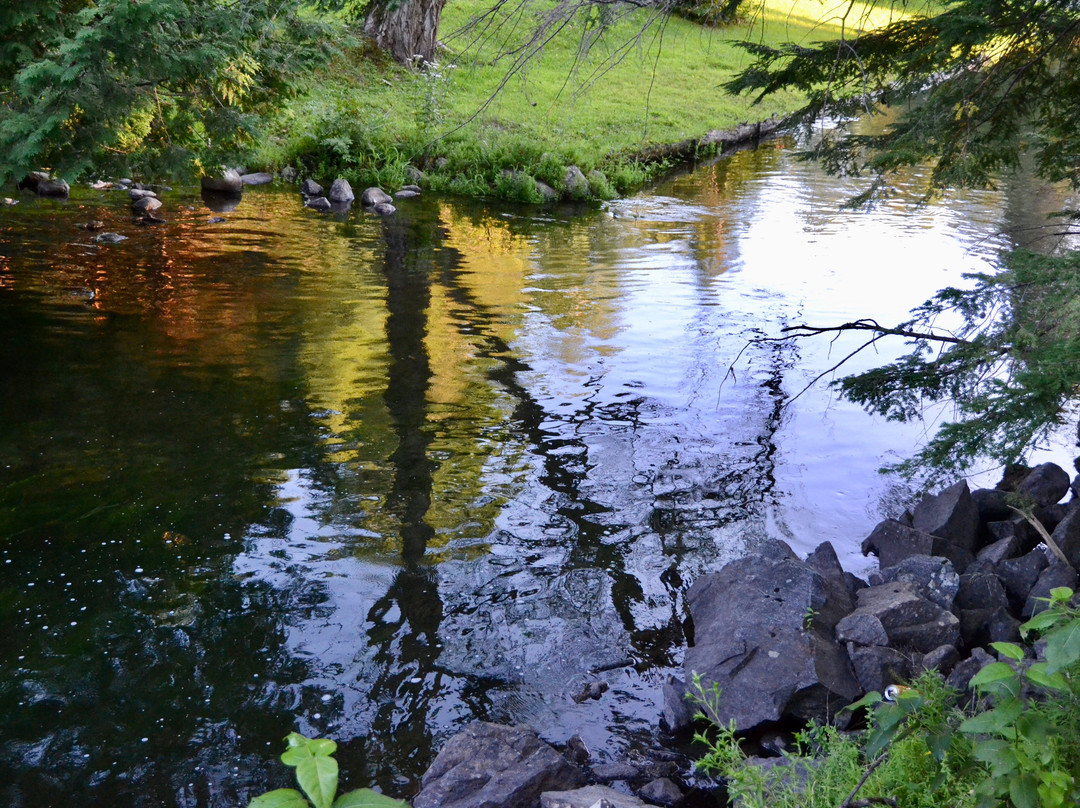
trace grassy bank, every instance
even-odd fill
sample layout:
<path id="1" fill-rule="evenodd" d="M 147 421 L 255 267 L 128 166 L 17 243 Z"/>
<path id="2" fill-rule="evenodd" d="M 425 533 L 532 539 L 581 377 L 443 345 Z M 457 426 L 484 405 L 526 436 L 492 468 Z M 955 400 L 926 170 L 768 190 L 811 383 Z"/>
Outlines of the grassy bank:
<path id="1" fill-rule="evenodd" d="M 420 69 L 401 68 L 343 32 L 343 55 L 312 79 L 310 88 L 281 114 L 251 160 L 265 167 L 298 166 L 304 175 L 324 179 L 342 175 L 355 184 L 397 187 L 408 181 L 407 165 L 424 169 L 427 187 L 464 194 L 541 201 L 534 178 L 564 192 L 565 169 L 574 164 L 590 177 L 589 197 L 604 198 L 633 191 L 663 167 L 662 162 L 642 158 L 657 146 L 699 138 L 711 131 L 792 111 L 801 100 L 796 94 L 779 95 L 756 107 L 748 98 L 725 95 L 720 85 L 746 64 L 749 57 L 734 43 L 747 39 L 772 44 L 825 39 L 839 32 L 841 8 L 810 0 L 772 0 L 745 8 L 743 20 L 722 29 L 708 28 L 678 17 L 658 18 L 649 10 L 608 7 L 610 18 L 578 17 L 563 26 L 515 72 L 515 50 L 527 44 L 542 4 L 475 25 L 489 4 L 481 0 L 451 0 L 443 14 L 439 40 L 445 45 L 440 63 Z M 857 5 L 848 20 L 880 25 L 887 17 L 870 15 Z"/>

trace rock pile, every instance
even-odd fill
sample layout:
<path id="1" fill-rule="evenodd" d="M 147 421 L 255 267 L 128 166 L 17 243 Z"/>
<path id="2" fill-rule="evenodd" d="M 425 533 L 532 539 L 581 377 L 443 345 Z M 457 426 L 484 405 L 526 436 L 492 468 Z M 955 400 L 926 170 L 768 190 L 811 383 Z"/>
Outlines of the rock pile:
<path id="1" fill-rule="evenodd" d="M 842 571 L 830 544 L 823 544 L 803 562 L 781 541 L 766 542 L 749 555 L 697 580 L 686 595 L 695 636 L 684 660 L 685 680 L 672 679 L 665 690 L 664 720 L 673 732 L 688 728 L 691 714 L 685 702 L 687 683 L 697 674 L 706 688 L 717 683 L 721 692 L 718 721 L 734 721 L 741 732 L 779 720 L 833 720 L 838 710 L 864 693 L 913 677 L 923 669 L 938 668 L 955 688 L 965 689 L 974 673 L 994 658 L 988 648 L 995 641 L 1019 641 L 1019 625 L 1037 611 L 1054 586 L 1076 587 L 1080 555 L 1080 498 L 1065 506 L 1057 504 L 1069 491 L 1080 488 L 1059 465 L 1045 464 L 1032 469 L 1011 469 L 998 488 L 970 491 L 965 481 L 923 498 L 911 513 L 879 523 L 861 545 L 864 553 L 877 555 L 880 566 L 865 583 Z M 1036 522 L 1049 532 L 1062 555 L 1053 554 L 1041 539 Z"/>

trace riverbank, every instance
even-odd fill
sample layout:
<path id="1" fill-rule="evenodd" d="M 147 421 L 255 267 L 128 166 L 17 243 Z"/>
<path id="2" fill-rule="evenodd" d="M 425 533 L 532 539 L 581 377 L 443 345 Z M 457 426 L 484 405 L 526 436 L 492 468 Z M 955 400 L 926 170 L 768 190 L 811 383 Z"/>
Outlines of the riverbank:
<path id="1" fill-rule="evenodd" d="M 565 199 L 608 199 L 633 192 L 674 163 L 716 154 L 734 141 L 759 137 L 758 121 L 769 127 L 803 101 L 796 93 L 777 94 L 760 104 L 724 93 L 722 85 L 748 64 L 748 55 L 736 44 L 746 39 L 772 46 L 824 38 L 839 30 L 840 20 L 818 20 L 820 8 L 802 8 L 803 0 L 773 0 L 747 7 L 744 19 L 725 28 L 708 28 L 678 17 L 658 18 L 652 10 L 612 11 L 610 19 L 577 18 L 554 33 L 541 51 L 523 60 L 537 23 L 534 12 L 506 12 L 478 27 L 476 22 L 487 7 L 478 0 L 463 0 L 445 8 L 441 28 L 441 62 L 408 69 L 392 63 L 361 40 L 344 35 L 341 57 L 312 79 L 310 87 L 271 123 L 269 134 L 250 156 L 250 165 L 272 170 L 291 165 L 320 182 L 342 176 L 356 186 L 398 187 L 421 179 L 427 189 L 470 196 L 543 203 L 550 187 Z M 871 26 L 887 21 L 859 7 L 849 16 Z"/>

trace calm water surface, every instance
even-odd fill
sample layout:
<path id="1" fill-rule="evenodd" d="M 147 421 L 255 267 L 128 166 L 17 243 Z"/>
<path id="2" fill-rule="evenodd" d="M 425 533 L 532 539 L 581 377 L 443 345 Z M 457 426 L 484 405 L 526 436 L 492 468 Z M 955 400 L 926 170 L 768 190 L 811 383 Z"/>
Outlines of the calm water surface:
<path id="1" fill-rule="evenodd" d="M 339 740 L 344 782 L 411 796 L 440 741 L 473 718 L 531 724 L 553 743 L 579 732 L 598 760 L 615 759 L 656 740 L 663 678 L 681 662 L 683 594 L 696 574 L 716 567 L 764 536 L 783 537 L 800 553 L 831 539 L 849 569 L 866 569 L 857 545 L 883 513 L 894 514 L 906 492 L 876 468 L 909 452 L 925 428 L 881 423 L 808 383 L 856 346 L 823 342 L 744 348 L 748 339 L 798 322 L 829 323 L 868 315 L 890 323 L 964 272 L 992 270 L 1002 228 L 1023 227 L 1040 212 L 1011 187 L 912 211 L 905 200 L 868 214 L 840 213 L 837 207 L 854 189 L 771 147 L 735 155 L 600 210 L 490 207 L 431 197 L 403 202 L 396 217 L 313 214 L 288 190 L 251 189 L 221 224 L 191 192 L 166 194 L 167 224 L 143 229 L 130 223 L 123 194 L 83 191 L 66 203 L 28 198 L 0 213 L 0 797 L 5 805 L 227 806 L 288 782 L 277 759 L 283 735 L 294 729 Z M 98 247 L 76 224 L 95 218 L 130 239 Z M 610 685 L 603 698 L 579 704 L 571 697 L 595 680 Z M 863 352 L 854 368 L 888 358 Z"/>

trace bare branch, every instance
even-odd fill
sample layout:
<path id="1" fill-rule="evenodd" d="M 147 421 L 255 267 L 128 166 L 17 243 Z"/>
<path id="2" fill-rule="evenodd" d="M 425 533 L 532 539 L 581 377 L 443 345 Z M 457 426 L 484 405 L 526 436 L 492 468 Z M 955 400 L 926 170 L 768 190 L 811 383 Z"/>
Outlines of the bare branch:
<path id="1" fill-rule="evenodd" d="M 787 326 L 781 329 L 784 336 L 776 338 L 768 338 L 774 340 L 783 340 L 801 337 L 812 336 L 832 332 L 859 331 L 870 331 L 880 336 L 898 336 L 951 344 L 968 345 L 971 341 L 959 337 L 931 332 L 922 332 L 904 328 L 890 328 L 882 326 L 873 319 L 861 319 L 839 325 L 822 327 L 806 325 Z"/>

